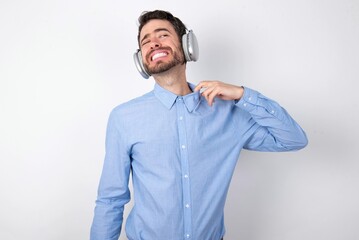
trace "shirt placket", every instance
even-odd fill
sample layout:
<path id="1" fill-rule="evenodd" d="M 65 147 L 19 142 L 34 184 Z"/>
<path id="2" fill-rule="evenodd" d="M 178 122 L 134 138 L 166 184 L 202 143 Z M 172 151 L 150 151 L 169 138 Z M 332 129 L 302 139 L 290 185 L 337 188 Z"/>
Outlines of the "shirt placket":
<path id="1" fill-rule="evenodd" d="M 192 238 L 192 215 L 191 208 L 190 181 L 189 168 L 188 159 L 188 155 L 187 140 L 186 133 L 185 118 L 186 108 L 182 97 L 178 97 L 176 101 L 177 101 L 177 117 L 179 137 L 181 165 L 183 201 L 184 221 L 184 239 L 188 239 Z"/>

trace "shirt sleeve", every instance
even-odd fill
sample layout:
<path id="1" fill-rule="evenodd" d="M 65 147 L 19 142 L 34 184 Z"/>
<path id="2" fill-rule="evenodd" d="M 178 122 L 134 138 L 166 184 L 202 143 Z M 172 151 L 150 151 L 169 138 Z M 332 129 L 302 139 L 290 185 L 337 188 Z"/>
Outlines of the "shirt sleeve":
<path id="1" fill-rule="evenodd" d="M 128 186 L 130 171 L 130 160 L 129 151 L 125 144 L 125 138 L 120 131 L 120 122 L 115 111 L 112 111 L 108 121 L 106 135 L 106 152 L 101 177 L 98 189 L 98 193 L 94 212 L 94 216 L 91 228 L 90 237 L 91 240 L 117 240 L 120 234 L 123 218 L 124 205 L 130 201 L 130 192 Z"/>
<path id="2" fill-rule="evenodd" d="M 258 92 L 246 87 L 244 89 L 244 94 L 240 100 L 236 102 L 236 106 L 249 113 L 256 126 L 254 131 L 245 143 L 244 148 L 249 150 L 264 151 L 292 151 L 302 149 L 307 145 L 308 141 L 305 133 L 295 120 L 287 113 L 287 111 L 276 102 L 264 96 Z"/>

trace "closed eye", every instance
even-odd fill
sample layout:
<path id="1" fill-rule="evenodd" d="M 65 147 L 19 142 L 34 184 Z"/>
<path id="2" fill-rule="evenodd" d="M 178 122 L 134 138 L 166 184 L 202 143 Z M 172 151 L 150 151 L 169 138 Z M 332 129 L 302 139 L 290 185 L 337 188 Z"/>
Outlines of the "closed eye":
<path id="1" fill-rule="evenodd" d="M 168 34 L 162 34 L 158 36 L 159 39 L 163 39 L 169 36 Z M 142 47 L 143 46 L 149 43 L 150 41 L 148 38 L 146 41 L 145 39 L 142 43 Z"/>
<path id="2" fill-rule="evenodd" d="M 148 39 L 147 41 L 143 41 L 142 43 L 142 47 L 143 46 L 149 43 L 150 41 Z"/>
<path id="3" fill-rule="evenodd" d="M 159 28 L 154 30 L 154 32 L 158 34 L 157 36 L 161 39 L 164 38 L 168 37 L 170 35 L 167 33 L 170 33 L 168 29 L 164 28 Z M 151 41 L 150 38 L 150 33 L 148 33 L 142 38 L 141 42 L 141 46 L 143 46 L 147 44 Z"/>

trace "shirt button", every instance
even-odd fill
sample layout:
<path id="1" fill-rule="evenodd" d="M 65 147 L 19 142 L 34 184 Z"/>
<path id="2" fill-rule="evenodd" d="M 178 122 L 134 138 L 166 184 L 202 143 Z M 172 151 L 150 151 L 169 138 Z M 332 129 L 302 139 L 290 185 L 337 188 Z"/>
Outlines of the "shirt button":
<path id="1" fill-rule="evenodd" d="M 270 112 L 273 114 L 276 112 L 273 110 Z"/>
<path id="2" fill-rule="evenodd" d="M 186 234 L 186 238 L 190 238 L 190 234 Z"/>
<path id="3" fill-rule="evenodd" d="M 186 204 L 185 207 L 188 208 L 191 206 L 188 204 Z"/>
<path id="4" fill-rule="evenodd" d="M 183 120 L 183 117 L 181 115 L 179 119 L 182 120 Z"/>
<path id="5" fill-rule="evenodd" d="M 248 105 L 245 103 L 242 105 L 245 107 Z"/>
<path id="6" fill-rule="evenodd" d="M 184 176 L 184 178 L 188 179 L 186 178 L 190 177 L 186 174 Z"/>
<path id="7" fill-rule="evenodd" d="M 184 145 L 182 145 L 181 148 L 184 149 L 187 147 Z"/>
<path id="8" fill-rule="evenodd" d="M 248 100 L 251 101 L 251 97 L 249 97 Z"/>

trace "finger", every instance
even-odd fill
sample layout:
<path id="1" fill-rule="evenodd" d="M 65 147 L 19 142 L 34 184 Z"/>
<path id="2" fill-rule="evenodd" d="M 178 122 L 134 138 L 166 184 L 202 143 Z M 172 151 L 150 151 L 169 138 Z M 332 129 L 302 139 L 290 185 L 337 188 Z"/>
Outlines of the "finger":
<path id="1" fill-rule="evenodd" d="M 202 81 L 195 87 L 194 91 L 199 91 L 203 88 L 206 88 L 210 86 L 213 81 L 203 80 L 205 81 Z"/>
<path id="2" fill-rule="evenodd" d="M 207 102 L 208 104 L 208 98 L 209 92 L 207 89 L 205 90 L 201 93 L 201 96 L 203 96 Z"/>
<path id="3" fill-rule="evenodd" d="M 220 89 L 216 88 L 214 88 L 210 93 L 208 96 L 208 102 L 210 106 L 212 106 L 216 97 L 220 96 Z"/>
<path id="4" fill-rule="evenodd" d="M 199 84 L 194 88 L 194 92 L 196 92 L 200 90 L 202 88 L 200 84 Z"/>
<path id="5" fill-rule="evenodd" d="M 201 95 L 204 97 L 205 97 L 206 100 L 210 106 L 211 106 L 213 102 L 213 98 L 210 98 L 210 96 L 214 90 L 215 88 L 213 87 L 209 87 L 207 88 L 203 91 Z"/>
<path id="6" fill-rule="evenodd" d="M 200 82 L 195 88 L 194 91 L 199 91 L 206 86 L 206 83 L 204 81 Z"/>

